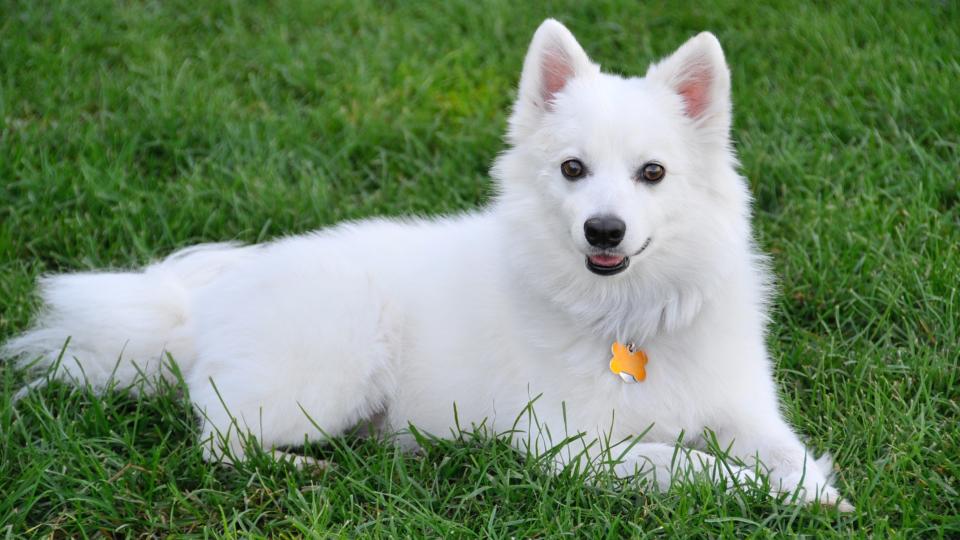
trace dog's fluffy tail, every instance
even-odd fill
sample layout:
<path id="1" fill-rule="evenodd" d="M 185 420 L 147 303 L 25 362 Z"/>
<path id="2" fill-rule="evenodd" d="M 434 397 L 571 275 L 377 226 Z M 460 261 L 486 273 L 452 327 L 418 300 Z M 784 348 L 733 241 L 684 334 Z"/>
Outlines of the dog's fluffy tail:
<path id="1" fill-rule="evenodd" d="M 183 372 L 188 370 L 195 359 L 191 334 L 191 303 L 195 291 L 211 281 L 250 249 L 227 244 L 208 244 L 185 249 L 139 271 L 65 274 L 41 278 L 39 288 L 44 305 L 33 327 L 0 348 L 0 358 L 14 359 L 20 365 L 49 370 L 44 376 L 22 390 L 19 397 L 49 377 L 89 385 L 100 391 L 111 383 L 128 386 L 142 374 L 148 382 L 171 375 L 168 352 Z"/>

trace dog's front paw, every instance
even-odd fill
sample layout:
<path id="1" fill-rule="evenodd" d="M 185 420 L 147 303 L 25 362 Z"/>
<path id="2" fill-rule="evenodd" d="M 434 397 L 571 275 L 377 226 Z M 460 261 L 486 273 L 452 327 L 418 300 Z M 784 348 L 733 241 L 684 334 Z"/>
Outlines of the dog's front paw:
<path id="1" fill-rule="evenodd" d="M 836 508 L 840 512 L 847 513 L 852 512 L 856 509 L 852 504 L 841 496 L 836 488 L 832 486 L 828 486 L 817 490 L 810 491 L 804 488 L 804 493 L 801 494 L 802 499 L 806 504 L 811 505 L 818 504 L 823 506 Z"/>
<path id="2" fill-rule="evenodd" d="M 334 465 L 328 461 L 300 454 L 294 454 L 274 449 L 271 454 L 275 460 L 288 462 L 298 469 L 303 470 L 313 469 L 320 470 L 325 470 Z"/>
<path id="3" fill-rule="evenodd" d="M 777 495 L 787 494 L 789 498 L 795 495 L 798 501 L 810 505 L 818 505 L 836 508 L 840 512 L 851 512 L 855 510 L 854 506 L 840 495 L 838 490 L 830 484 L 828 479 L 822 475 L 812 475 L 804 477 L 799 473 L 783 478 L 778 486 L 774 486 L 773 493 Z"/>
<path id="4" fill-rule="evenodd" d="M 758 479 L 754 470 L 749 467 L 733 467 L 721 469 L 719 481 L 725 484 L 728 491 L 732 491 L 738 489 L 750 488 L 758 484 Z M 725 462 L 722 466 L 726 466 Z"/>
<path id="5" fill-rule="evenodd" d="M 830 486 L 820 491 L 819 498 L 808 501 L 811 504 L 819 504 L 825 506 L 836 508 L 839 512 L 848 513 L 855 511 L 855 507 L 848 501 L 841 496 L 836 488 Z"/>

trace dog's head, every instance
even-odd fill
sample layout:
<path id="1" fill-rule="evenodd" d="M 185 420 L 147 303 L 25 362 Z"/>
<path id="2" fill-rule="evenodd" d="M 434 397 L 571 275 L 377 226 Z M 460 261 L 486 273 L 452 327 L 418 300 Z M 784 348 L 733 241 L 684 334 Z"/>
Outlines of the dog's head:
<path id="1" fill-rule="evenodd" d="M 555 20 L 546 20 L 536 32 L 525 60 L 518 95 L 509 123 L 508 148 L 494 166 L 502 203 L 516 232 L 517 256 L 511 256 L 524 271 L 559 296 L 568 290 L 572 300 L 581 304 L 585 294 L 621 298 L 625 285 L 659 303 L 689 302 L 691 288 L 702 289 L 724 264 L 724 253 L 734 244 L 749 242 L 748 197 L 743 180 L 738 176 L 729 137 L 731 118 L 730 77 L 719 42 L 711 33 L 698 34 L 661 62 L 651 66 L 643 78 L 628 78 L 601 73 L 567 29 Z M 660 315 L 670 317 L 668 304 Z"/>

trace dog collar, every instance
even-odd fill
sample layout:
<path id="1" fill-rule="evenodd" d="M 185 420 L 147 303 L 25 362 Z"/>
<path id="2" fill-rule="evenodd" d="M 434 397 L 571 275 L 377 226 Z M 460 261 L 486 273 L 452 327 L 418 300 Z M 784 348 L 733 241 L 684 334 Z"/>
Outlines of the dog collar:
<path id="1" fill-rule="evenodd" d="M 645 380 L 646 376 L 646 371 L 645 366 L 648 361 L 648 356 L 644 351 L 637 349 L 633 343 L 629 342 L 625 345 L 618 342 L 614 342 L 611 347 L 612 357 L 609 364 L 610 370 L 621 378 L 624 382 L 629 383 L 641 382 Z"/>

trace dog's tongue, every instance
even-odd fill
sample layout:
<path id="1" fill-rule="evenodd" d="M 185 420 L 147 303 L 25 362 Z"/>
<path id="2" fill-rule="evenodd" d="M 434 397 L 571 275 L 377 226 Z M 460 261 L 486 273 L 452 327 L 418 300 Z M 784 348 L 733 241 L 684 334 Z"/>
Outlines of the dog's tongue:
<path id="1" fill-rule="evenodd" d="M 607 267 L 611 267 L 619 265 L 623 261 L 624 257 L 623 256 L 605 255 L 593 255 L 589 257 L 590 262 L 596 266 Z"/>

